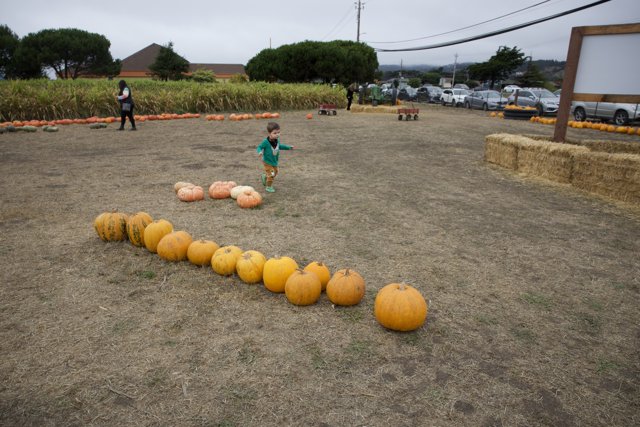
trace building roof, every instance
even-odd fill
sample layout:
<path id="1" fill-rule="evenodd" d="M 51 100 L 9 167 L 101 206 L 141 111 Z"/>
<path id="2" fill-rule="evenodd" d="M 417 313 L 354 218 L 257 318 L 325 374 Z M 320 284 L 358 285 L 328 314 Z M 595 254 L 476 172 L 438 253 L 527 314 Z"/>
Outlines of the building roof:
<path id="1" fill-rule="evenodd" d="M 189 71 L 193 72 L 199 69 L 203 69 L 211 71 L 218 76 L 225 75 L 246 74 L 243 64 L 195 64 L 191 63 L 189 67 Z"/>
<path id="2" fill-rule="evenodd" d="M 122 60 L 121 76 L 137 76 L 144 77 L 151 73 L 149 66 L 154 62 L 162 47 L 156 43 L 152 44 Z M 235 74 L 246 74 L 243 64 L 209 64 L 203 63 L 197 64 L 189 63 L 189 70 L 190 73 L 199 69 L 204 69 L 212 71 L 217 76 L 231 76 Z"/>
<path id="3" fill-rule="evenodd" d="M 148 66 L 154 62 L 161 49 L 160 45 L 154 43 L 122 60 L 122 65 L 121 72 L 150 72 Z"/>

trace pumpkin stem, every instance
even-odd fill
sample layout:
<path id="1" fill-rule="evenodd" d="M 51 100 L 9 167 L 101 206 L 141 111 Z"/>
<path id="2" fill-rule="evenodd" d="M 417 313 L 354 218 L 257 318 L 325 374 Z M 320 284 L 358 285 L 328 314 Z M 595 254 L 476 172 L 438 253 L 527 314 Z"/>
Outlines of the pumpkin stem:
<path id="1" fill-rule="evenodd" d="M 403 282 L 401 283 L 400 283 L 398 288 L 401 292 L 402 291 L 406 290 L 406 286 L 404 282 Z"/>

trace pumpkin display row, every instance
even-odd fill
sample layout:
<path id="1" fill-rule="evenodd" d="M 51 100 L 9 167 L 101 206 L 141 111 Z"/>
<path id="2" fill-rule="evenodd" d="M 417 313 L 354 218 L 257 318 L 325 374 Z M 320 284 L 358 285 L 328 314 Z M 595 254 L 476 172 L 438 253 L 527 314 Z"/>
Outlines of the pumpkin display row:
<path id="1" fill-rule="evenodd" d="M 328 266 L 315 260 L 301 269 L 294 259 L 286 256 L 267 258 L 261 252 L 254 250 L 245 251 L 234 245 L 220 246 L 212 240 L 194 240 L 190 234 L 183 230 L 175 231 L 172 224 L 164 219 L 154 220 L 146 211 L 130 215 L 115 211 L 99 214 L 94 221 L 94 228 L 99 237 L 106 242 L 129 240 L 134 246 L 143 247 L 170 262 L 186 261 L 201 267 L 210 266 L 215 273 L 224 276 L 236 275 L 246 284 L 257 284 L 261 282 L 265 288 L 274 293 L 284 293 L 290 303 L 301 306 L 312 305 L 318 301 L 323 291 L 334 305 L 351 306 L 359 304 L 365 294 L 365 281 L 359 273 L 349 268 L 337 270 L 332 276 Z M 412 331 L 423 325 L 426 319 L 428 308 L 425 300 L 418 290 L 406 284 L 391 283 L 381 288 L 375 299 L 374 314 L 378 322 L 386 328 L 397 331 Z"/>
<path id="2" fill-rule="evenodd" d="M 254 208 L 262 204 L 262 196 L 251 186 L 238 185 L 233 181 L 216 181 L 208 187 L 208 194 L 211 199 L 221 199 L 230 198 L 235 199 L 238 205 L 242 208 Z M 189 182 L 179 181 L 174 186 L 174 190 L 179 200 L 186 202 L 191 202 L 204 200 L 204 188 Z"/>

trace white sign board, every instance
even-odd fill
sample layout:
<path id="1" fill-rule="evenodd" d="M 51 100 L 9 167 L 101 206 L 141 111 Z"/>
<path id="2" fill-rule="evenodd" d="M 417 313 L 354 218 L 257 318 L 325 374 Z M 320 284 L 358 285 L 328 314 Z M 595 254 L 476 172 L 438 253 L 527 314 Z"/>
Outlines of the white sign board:
<path id="1" fill-rule="evenodd" d="M 640 95 L 640 54 L 640 33 L 630 34 L 585 35 L 582 40 L 580 55 L 573 92 L 579 94 Z"/>

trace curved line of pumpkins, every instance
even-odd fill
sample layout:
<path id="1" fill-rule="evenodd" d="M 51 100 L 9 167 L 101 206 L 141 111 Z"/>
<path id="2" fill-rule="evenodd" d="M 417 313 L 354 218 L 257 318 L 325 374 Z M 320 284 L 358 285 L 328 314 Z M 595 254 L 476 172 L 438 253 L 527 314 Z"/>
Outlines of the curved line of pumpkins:
<path id="1" fill-rule="evenodd" d="M 212 240 L 194 240 L 187 231 L 174 231 L 173 226 L 167 219 L 154 220 L 147 212 L 138 212 L 132 215 L 115 211 L 102 213 L 94 219 L 94 228 L 99 237 L 105 242 L 129 240 L 134 246 L 145 247 L 150 253 L 156 253 L 164 260 L 173 262 L 186 261 L 198 266 L 210 265 L 213 271 L 223 276 L 237 275 L 246 284 L 257 284 L 262 282 L 266 289 L 275 293 L 284 293 L 290 303 L 301 306 L 310 305 L 318 301 L 323 290 L 334 305 L 349 306 L 358 304 L 365 295 L 365 282 L 360 274 L 349 268 L 337 270 L 332 276 L 328 267 L 321 262 L 314 261 L 301 269 L 293 258 L 284 256 L 267 259 L 263 254 L 255 250 L 244 251 L 235 245 L 220 246 Z M 422 326 L 426 320 L 428 308 L 425 299 L 418 290 L 404 283 L 390 283 L 380 289 L 375 299 L 374 314 L 378 322 L 387 329 L 398 331 L 412 331 Z"/>

